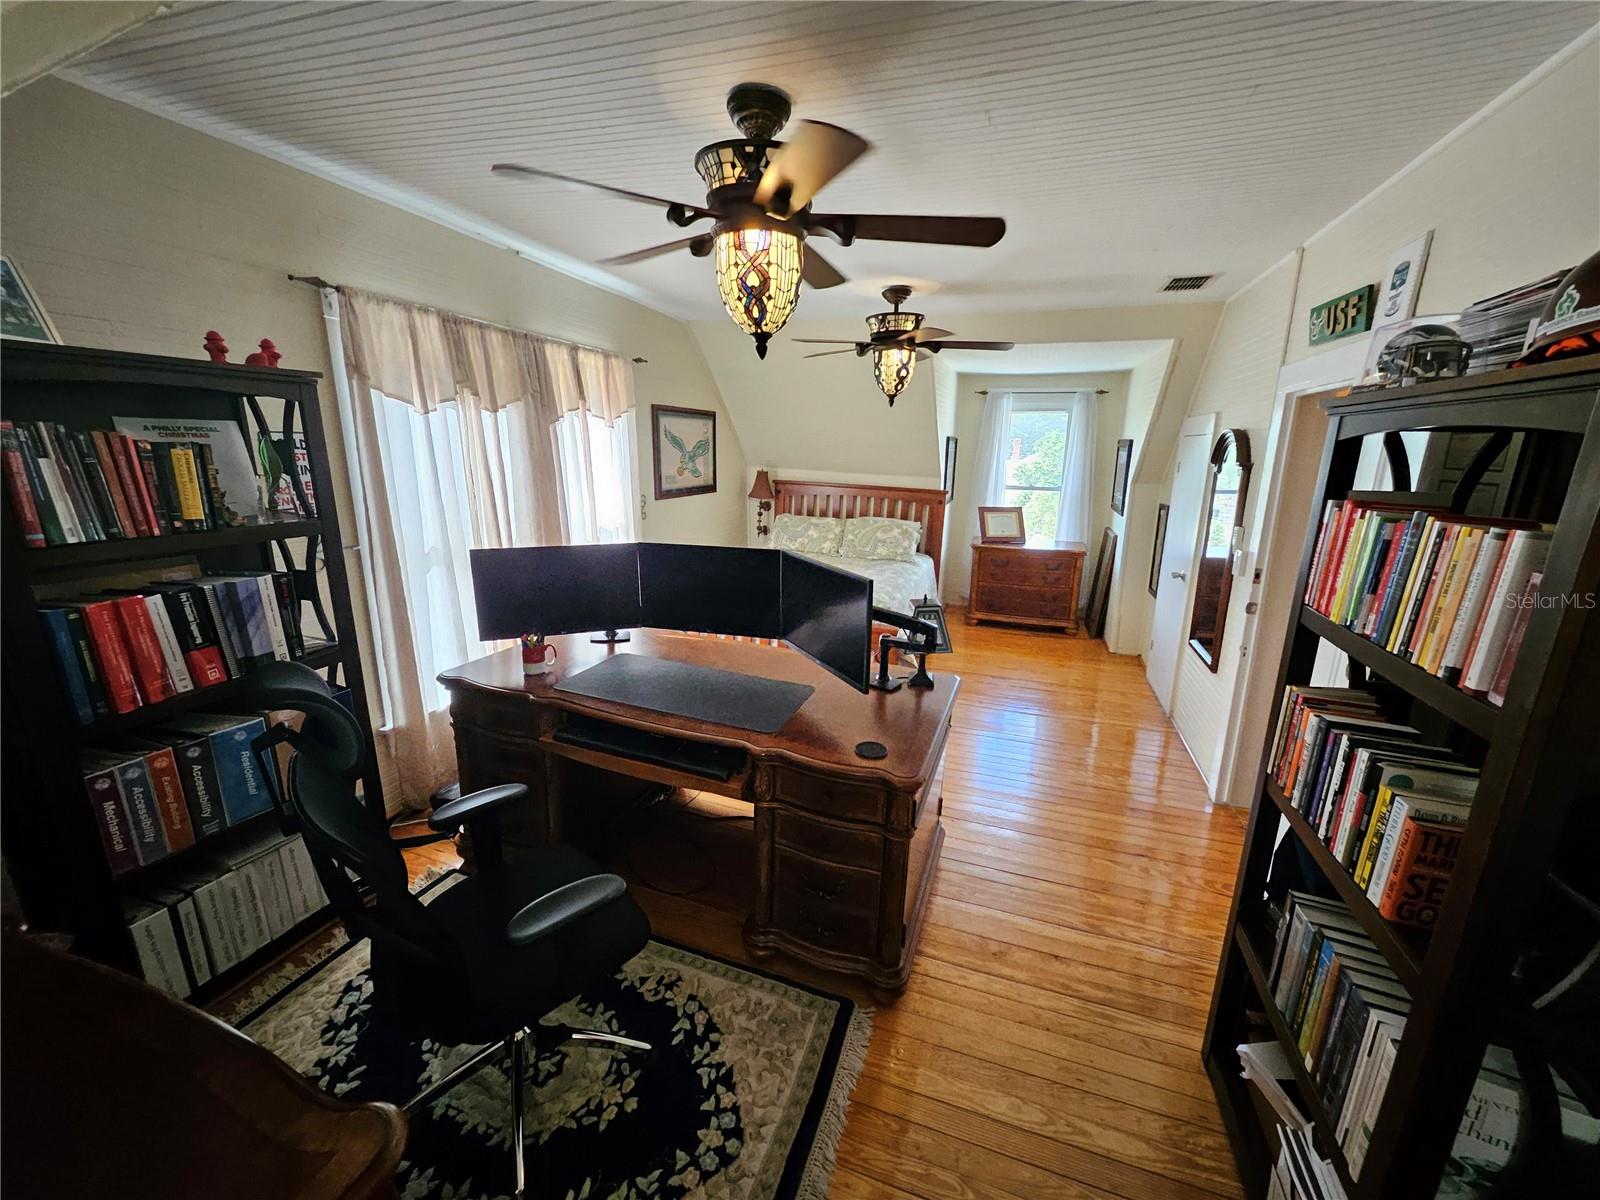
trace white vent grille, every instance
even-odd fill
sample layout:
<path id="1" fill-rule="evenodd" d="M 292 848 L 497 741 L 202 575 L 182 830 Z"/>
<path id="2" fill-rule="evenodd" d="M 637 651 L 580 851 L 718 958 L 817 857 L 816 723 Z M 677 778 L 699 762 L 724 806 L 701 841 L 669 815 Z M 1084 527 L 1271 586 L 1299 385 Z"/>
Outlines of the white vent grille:
<path id="1" fill-rule="evenodd" d="M 1213 279 L 1215 275 L 1195 275 L 1171 277 L 1162 289 L 1163 292 L 1176 292 L 1197 290 L 1202 288 Z"/>

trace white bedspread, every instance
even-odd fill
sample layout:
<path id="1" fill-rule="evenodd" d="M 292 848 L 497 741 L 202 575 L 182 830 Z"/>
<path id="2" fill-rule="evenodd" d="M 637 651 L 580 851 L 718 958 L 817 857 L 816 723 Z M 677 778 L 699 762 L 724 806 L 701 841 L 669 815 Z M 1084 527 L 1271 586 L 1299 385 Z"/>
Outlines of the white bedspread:
<path id="1" fill-rule="evenodd" d="M 938 586 L 932 558 L 918 552 L 912 561 L 862 559 L 830 555 L 806 555 L 816 562 L 867 577 L 874 582 L 873 605 L 910 616 L 915 604 L 925 596 L 938 597 Z"/>

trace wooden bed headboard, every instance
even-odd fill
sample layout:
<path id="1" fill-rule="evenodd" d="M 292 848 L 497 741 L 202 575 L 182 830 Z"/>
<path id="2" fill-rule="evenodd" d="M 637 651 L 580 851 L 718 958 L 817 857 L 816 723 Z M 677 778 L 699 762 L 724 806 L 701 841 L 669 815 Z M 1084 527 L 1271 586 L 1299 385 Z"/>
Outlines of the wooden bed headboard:
<path id="1" fill-rule="evenodd" d="M 847 518 L 877 516 L 916 521 L 923 527 L 919 551 L 932 559 L 937 577 L 942 581 L 942 554 L 947 496 L 941 488 L 915 488 L 860 484 L 835 484 L 780 479 L 772 481 L 776 493 L 775 514 L 793 513 L 797 515 Z"/>

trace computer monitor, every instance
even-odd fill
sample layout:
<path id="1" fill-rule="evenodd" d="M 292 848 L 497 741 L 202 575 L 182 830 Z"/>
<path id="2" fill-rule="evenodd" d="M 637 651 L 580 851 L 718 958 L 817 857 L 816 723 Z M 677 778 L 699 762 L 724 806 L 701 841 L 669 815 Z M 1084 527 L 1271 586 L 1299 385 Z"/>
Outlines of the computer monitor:
<path id="1" fill-rule="evenodd" d="M 641 625 L 639 545 L 623 544 L 475 549 L 470 554 L 480 639 L 489 640 L 518 637 L 531 633 L 549 635 L 633 628 Z"/>
<path id="2" fill-rule="evenodd" d="M 769 550 L 655 543 L 643 543 L 638 546 L 642 624 L 658 628 L 776 639 L 782 637 L 780 609 L 780 555 Z"/>
<path id="3" fill-rule="evenodd" d="M 869 690 L 873 585 L 872 580 L 818 563 L 808 558 L 784 551 L 774 556 L 782 559 L 782 636 L 801 653 L 863 693 Z"/>

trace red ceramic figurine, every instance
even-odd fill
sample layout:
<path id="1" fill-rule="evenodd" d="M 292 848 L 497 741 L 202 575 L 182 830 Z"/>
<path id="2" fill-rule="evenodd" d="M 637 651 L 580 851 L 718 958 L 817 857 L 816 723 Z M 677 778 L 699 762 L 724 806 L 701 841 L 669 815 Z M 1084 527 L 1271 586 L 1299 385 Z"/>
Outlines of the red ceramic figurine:
<path id="1" fill-rule="evenodd" d="M 245 363 L 249 365 L 276 367 L 282 356 L 276 349 L 274 343 L 269 339 L 262 339 L 259 344 L 260 350 L 247 356 Z"/>
<path id="2" fill-rule="evenodd" d="M 205 333 L 203 347 L 213 363 L 227 363 L 228 348 L 219 332 L 212 330 Z"/>

